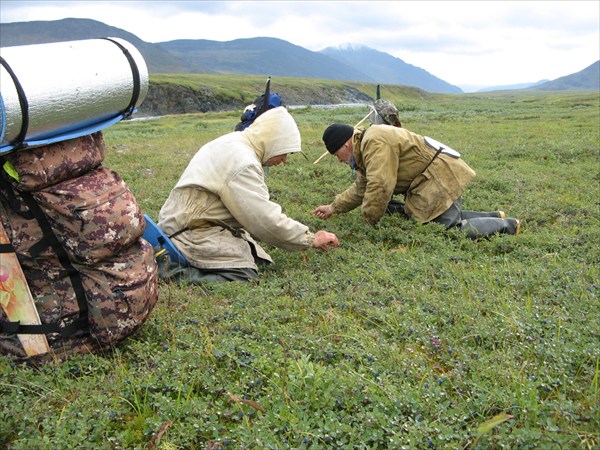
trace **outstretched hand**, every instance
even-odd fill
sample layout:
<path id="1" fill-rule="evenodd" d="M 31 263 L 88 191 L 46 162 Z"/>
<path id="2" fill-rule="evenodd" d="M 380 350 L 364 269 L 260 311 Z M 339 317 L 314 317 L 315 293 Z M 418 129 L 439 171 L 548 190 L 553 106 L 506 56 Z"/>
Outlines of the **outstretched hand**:
<path id="1" fill-rule="evenodd" d="M 328 251 L 332 247 L 339 247 L 339 240 L 335 234 L 322 230 L 315 233 L 314 238 L 312 245 L 313 248 L 320 248 L 325 251 Z"/>
<path id="2" fill-rule="evenodd" d="M 332 216 L 333 212 L 333 206 L 330 204 L 326 205 L 322 205 L 313 210 L 311 214 L 322 219 L 327 219 Z"/>

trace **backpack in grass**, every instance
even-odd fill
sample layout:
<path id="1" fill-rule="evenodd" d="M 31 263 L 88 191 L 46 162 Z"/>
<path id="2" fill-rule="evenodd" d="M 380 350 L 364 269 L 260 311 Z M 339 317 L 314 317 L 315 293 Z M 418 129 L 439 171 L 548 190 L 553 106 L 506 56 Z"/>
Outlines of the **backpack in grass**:
<path id="1" fill-rule="evenodd" d="M 100 131 L 90 135 L 9 154 L 0 159 L 0 216 L 12 250 L 16 254 L 35 303 L 41 324 L 25 326 L 9 319 L 4 310 L 0 307 L 0 353 L 26 359 L 43 361 L 76 353 L 96 352 L 108 349 L 134 332 L 148 317 L 158 300 L 158 280 L 156 263 L 151 245 L 141 238 L 145 225 L 144 218 L 133 194 L 117 173 L 102 166 L 106 148 Z M 29 334 L 42 334 L 46 336 L 51 352 L 28 358 L 18 337 Z"/>
<path id="2" fill-rule="evenodd" d="M 380 92 L 380 85 L 377 85 L 377 97 L 373 105 L 373 111 L 370 117 L 371 124 L 385 124 L 395 126 L 401 128 L 401 123 L 399 119 L 399 112 L 395 105 L 392 102 L 381 99 Z"/>

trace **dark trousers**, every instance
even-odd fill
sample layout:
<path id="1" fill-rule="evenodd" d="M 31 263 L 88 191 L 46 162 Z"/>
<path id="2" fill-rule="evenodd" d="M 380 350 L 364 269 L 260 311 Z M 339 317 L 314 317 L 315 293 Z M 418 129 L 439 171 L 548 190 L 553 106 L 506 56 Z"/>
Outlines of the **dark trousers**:
<path id="1" fill-rule="evenodd" d="M 258 272 L 251 268 L 234 268 L 212 269 L 202 269 L 192 266 L 183 267 L 172 261 L 167 253 L 157 257 L 159 279 L 172 281 L 178 284 L 198 284 L 210 282 L 245 281 L 250 281 L 258 278 Z"/>

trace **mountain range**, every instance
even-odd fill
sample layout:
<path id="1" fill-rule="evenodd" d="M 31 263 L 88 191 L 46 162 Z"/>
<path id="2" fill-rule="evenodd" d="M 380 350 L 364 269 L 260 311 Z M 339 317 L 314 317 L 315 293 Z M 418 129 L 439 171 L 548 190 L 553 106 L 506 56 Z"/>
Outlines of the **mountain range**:
<path id="1" fill-rule="evenodd" d="M 458 94 L 464 92 L 458 87 L 450 84 L 421 68 L 409 64 L 398 58 L 362 45 L 349 45 L 341 47 L 329 47 L 316 53 L 283 40 L 269 37 L 260 37 L 223 42 L 207 40 L 179 40 L 157 43 L 149 43 L 124 30 L 91 19 L 61 19 L 63 20 L 3 23 L 0 27 L 0 45 L 4 47 L 107 37 L 123 38 L 135 46 L 143 56 L 151 73 L 227 73 L 328 79 L 411 86 L 433 93 L 447 93 Z M 485 90 L 521 89 L 552 90 L 599 89 L 599 61 L 581 71 L 555 80 L 509 86 L 499 86 Z"/>

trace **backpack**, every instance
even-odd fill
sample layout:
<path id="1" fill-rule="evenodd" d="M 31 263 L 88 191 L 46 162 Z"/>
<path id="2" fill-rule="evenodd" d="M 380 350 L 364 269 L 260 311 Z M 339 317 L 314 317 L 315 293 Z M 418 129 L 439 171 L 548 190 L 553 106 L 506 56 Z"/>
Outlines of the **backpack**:
<path id="1" fill-rule="evenodd" d="M 34 300 L 41 324 L 24 326 L 9 320 L 4 310 L 0 309 L 0 354 L 9 354 L 19 359 L 43 361 L 76 353 L 96 352 L 108 349 L 134 332 L 147 318 L 158 300 L 158 282 L 157 267 L 152 246 L 142 238 L 145 222 L 134 196 L 119 175 L 101 164 L 106 152 L 101 131 L 92 134 L 44 146 L 19 151 L 0 158 L 0 216 L 12 248 L 17 257 Z M 45 334 L 52 352 L 43 355 L 27 357 L 17 335 Z"/>
<path id="2" fill-rule="evenodd" d="M 240 118 L 240 122 L 235 126 L 235 131 L 242 131 L 252 124 L 260 115 L 270 109 L 281 106 L 284 106 L 280 95 L 275 93 L 270 93 L 270 78 L 269 78 L 266 85 L 265 92 L 255 99 L 254 102 L 246 107 Z"/>
<path id="3" fill-rule="evenodd" d="M 371 124 L 385 124 L 395 126 L 401 128 L 401 123 L 398 117 L 399 115 L 398 110 L 392 102 L 381 99 L 380 92 L 380 85 L 377 85 L 377 97 L 373 105 L 371 115 L 369 116 Z"/>

